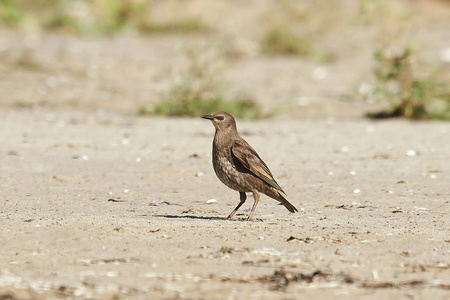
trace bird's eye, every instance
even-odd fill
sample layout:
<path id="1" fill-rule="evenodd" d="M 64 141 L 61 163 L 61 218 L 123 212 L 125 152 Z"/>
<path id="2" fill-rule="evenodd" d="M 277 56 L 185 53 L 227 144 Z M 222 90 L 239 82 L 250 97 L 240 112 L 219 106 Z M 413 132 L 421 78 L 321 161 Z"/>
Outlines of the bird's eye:
<path id="1" fill-rule="evenodd" d="M 217 117 L 216 118 L 216 119 L 221 121 L 224 120 L 225 117 L 223 116 L 219 116 Z"/>

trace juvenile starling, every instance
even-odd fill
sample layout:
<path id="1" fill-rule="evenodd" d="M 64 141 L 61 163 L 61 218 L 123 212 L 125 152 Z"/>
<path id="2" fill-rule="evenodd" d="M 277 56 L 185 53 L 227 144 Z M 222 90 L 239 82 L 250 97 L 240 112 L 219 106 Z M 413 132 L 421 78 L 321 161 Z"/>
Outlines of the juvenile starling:
<path id="1" fill-rule="evenodd" d="M 259 200 L 259 192 L 264 194 L 282 203 L 292 213 L 299 211 L 288 201 L 286 194 L 274 179 L 268 167 L 253 148 L 238 134 L 235 120 L 232 115 L 225 112 L 217 112 L 210 115 L 203 115 L 202 118 L 211 120 L 215 128 L 215 134 L 213 142 L 212 155 L 212 161 L 214 170 L 218 178 L 228 187 L 240 193 L 240 202 L 226 219 L 231 219 L 239 208 L 243 205 L 246 200 L 246 192 L 252 192 L 254 199 L 254 203 L 247 220 L 251 220 Z"/>

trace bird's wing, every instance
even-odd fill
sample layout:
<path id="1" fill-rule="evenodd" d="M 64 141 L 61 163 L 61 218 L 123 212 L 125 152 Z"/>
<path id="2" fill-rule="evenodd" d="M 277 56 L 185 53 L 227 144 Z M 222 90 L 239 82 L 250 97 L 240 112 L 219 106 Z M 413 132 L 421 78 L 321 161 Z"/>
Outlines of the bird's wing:
<path id="1" fill-rule="evenodd" d="M 252 148 L 244 141 L 237 140 L 233 145 L 231 149 L 231 152 L 245 168 L 264 181 L 276 189 L 282 191 L 281 187 L 278 185 L 266 164 L 264 162 L 259 156 L 256 151 Z"/>

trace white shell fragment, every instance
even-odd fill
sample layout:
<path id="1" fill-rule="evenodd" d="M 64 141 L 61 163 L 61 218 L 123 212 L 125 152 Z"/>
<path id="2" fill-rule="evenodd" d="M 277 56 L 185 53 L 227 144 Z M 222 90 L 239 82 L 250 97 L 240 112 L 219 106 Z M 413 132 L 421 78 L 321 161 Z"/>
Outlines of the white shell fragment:
<path id="1" fill-rule="evenodd" d="M 71 158 L 75 159 L 78 159 L 88 161 L 89 159 L 88 155 L 82 154 L 84 155 L 75 155 Z"/>
<path id="2" fill-rule="evenodd" d="M 163 204 L 166 202 L 163 200 L 156 200 L 152 201 L 153 206 L 154 205 L 158 205 Z"/>

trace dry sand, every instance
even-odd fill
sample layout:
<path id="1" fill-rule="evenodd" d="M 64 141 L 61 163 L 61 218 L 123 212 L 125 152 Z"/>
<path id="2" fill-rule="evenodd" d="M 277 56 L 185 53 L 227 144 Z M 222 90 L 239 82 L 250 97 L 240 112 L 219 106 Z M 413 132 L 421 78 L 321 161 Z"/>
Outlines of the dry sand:
<path id="1" fill-rule="evenodd" d="M 3 299 L 93 298 L 166 299 L 293 299 L 301 296 L 342 299 L 448 299 L 450 286 L 450 238 L 449 199 L 450 165 L 449 124 L 437 122 L 306 121 L 284 120 L 252 122 L 238 120 L 238 128 L 265 160 L 300 212 L 292 215 L 275 201 L 264 196 L 256 210 L 256 222 L 243 221 L 252 203 L 250 198 L 233 222 L 223 220 L 238 202 L 238 195 L 220 183 L 213 173 L 210 154 L 213 128 L 206 120 L 185 118 L 135 118 L 104 114 L 34 111 L 1 112 L 0 123 L 2 244 L 0 262 L 0 289 Z M 208 199 L 218 200 L 208 205 Z"/>

